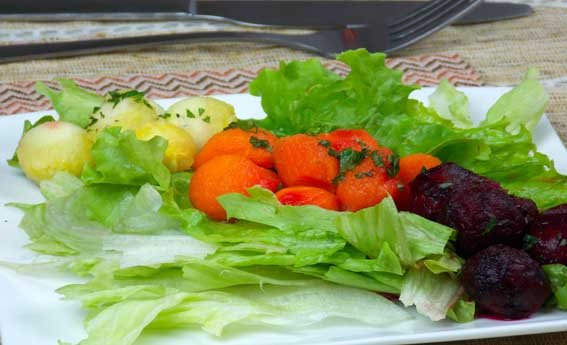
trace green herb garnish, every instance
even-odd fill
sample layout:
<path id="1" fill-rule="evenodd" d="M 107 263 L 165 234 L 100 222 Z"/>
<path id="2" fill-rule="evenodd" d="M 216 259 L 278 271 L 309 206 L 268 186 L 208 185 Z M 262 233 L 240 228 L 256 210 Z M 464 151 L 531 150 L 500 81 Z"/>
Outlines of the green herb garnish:
<path id="1" fill-rule="evenodd" d="M 482 235 L 484 235 L 488 234 L 495 228 L 498 223 L 498 220 L 495 218 L 491 218 L 488 223 L 485 229 L 482 233 Z"/>
<path id="2" fill-rule="evenodd" d="M 374 176 L 374 172 L 371 170 L 369 170 L 369 171 L 357 173 L 355 174 L 355 178 L 359 179 L 367 177 L 372 177 Z"/>
<path id="3" fill-rule="evenodd" d="M 376 151 L 372 151 L 370 155 L 370 157 L 372 160 L 375 166 L 380 167 L 384 167 L 385 165 L 381 155 Z"/>
<path id="4" fill-rule="evenodd" d="M 194 118 L 196 117 L 194 113 L 191 110 L 187 109 L 186 112 L 186 117 L 189 118 Z"/>
<path id="5" fill-rule="evenodd" d="M 336 184 L 344 179 L 347 172 L 352 170 L 358 166 L 362 161 L 362 160 L 368 156 L 368 150 L 364 149 L 360 151 L 356 151 L 351 148 L 347 148 L 341 152 L 338 152 L 330 148 L 328 150 L 329 155 L 336 157 L 339 161 L 339 173 L 332 182 Z"/>
<path id="6" fill-rule="evenodd" d="M 330 141 L 328 140 L 320 140 L 318 144 L 326 148 L 329 148 L 330 146 Z"/>
<path id="7" fill-rule="evenodd" d="M 540 240 L 536 237 L 531 235 L 525 235 L 524 240 L 524 249 L 526 249 L 528 250 L 534 247 L 539 241 Z"/>
<path id="8" fill-rule="evenodd" d="M 92 116 L 89 117 L 90 121 L 88 125 L 88 127 L 92 126 L 93 125 L 97 122 L 98 122 L 98 119 L 96 117 Z"/>
<path id="9" fill-rule="evenodd" d="M 135 102 L 143 104 L 150 108 L 152 108 L 151 104 L 145 99 L 145 93 L 140 91 L 134 90 L 127 91 L 111 91 L 107 94 L 110 96 L 109 102 L 113 103 L 113 109 L 123 100 L 128 98 L 132 98 Z"/>
<path id="10" fill-rule="evenodd" d="M 256 148 L 260 148 L 265 149 L 270 152 L 272 152 L 272 148 L 268 140 L 262 139 L 260 139 L 254 136 L 251 136 L 249 141 L 252 146 Z"/>
<path id="11" fill-rule="evenodd" d="M 388 177 L 392 178 L 396 176 L 399 172 L 399 156 L 396 154 L 391 154 L 389 157 L 390 165 L 386 169 L 386 171 L 388 175 Z"/>

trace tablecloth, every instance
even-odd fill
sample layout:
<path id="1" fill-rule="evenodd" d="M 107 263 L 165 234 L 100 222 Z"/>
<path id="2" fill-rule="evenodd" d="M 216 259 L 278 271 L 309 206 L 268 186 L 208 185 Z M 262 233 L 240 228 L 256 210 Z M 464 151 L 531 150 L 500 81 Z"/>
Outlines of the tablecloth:
<path id="1" fill-rule="evenodd" d="M 546 113 L 563 141 L 567 141 L 567 0 L 516 0 L 512 2 L 531 3 L 535 8 L 535 13 L 530 17 L 493 23 L 461 26 L 451 26 L 420 42 L 394 55 L 402 60 L 409 58 L 439 56 L 452 57 L 462 64 L 460 70 L 472 73 L 469 82 L 490 85 L 513 85 L 519 82 L 529 65 L 538 68 L 545 85 L 552 97 Z M 173 75 L 194 76 L 199 71 L 204 74 L 203 78 L 214 78 L 214 73 L 235 73 L 231 86 L 221 83 L 215 91 L 222 91 L 223 87 L 234 91 L 233 83 L 244 90 L 247 82 L 261 66 L 273 66 L 281 60 L 303 59 L 317 57 L 307 53 L 266 44 L 242 43 L 218 43 L 193 45 L 174 45 L 134 52 L 9 64 L 0 65 L 0 102 L 6 102 L 7 98 L 19 105 L 18 98 L 28 100 L 33 91 L 28 91 L 35 80 L 48 80 L 62 76 L 101 83 L 106 79 L 121 78 L 128 80 L 154 75 Z M 28 41 L 45 41 L 63 39 L 70 37 L 107 37 L 157 31 L 164 32 L 192 30 L 191 25 L 180 23 L 150 24 L 146 23 L 110 24 L 84 22 L 76 23 L 39 24 L 35 23 L 0 23 L 0 44 Z M 454 345 L 567 345 L 567 332 L 551 334 L 465 341 L 450 343 Z M 179 87 L 180 95 L 192 93 Z M 247 76 L 240 71 L 248 71 L 251 75 Z M 33 102 L 42 102 L 39 97 Z"/>

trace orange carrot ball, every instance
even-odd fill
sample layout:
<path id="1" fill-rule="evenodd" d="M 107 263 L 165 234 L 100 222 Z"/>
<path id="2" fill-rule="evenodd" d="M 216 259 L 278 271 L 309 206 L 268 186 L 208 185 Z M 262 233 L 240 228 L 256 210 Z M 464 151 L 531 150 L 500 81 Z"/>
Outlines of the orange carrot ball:
<path id="1" fill-rule="evenodd" d="M 333 179 L 337 176 L 339 169 L 338 160 L 334 157 L 330 156 L 327 149 L 319 143 L 321 140 L 315 137 L 303 134 L 299 134 L 282 138 L 277 141 L 273 151 L 275 166 L 282 181 L 285 186 L 307 186 L 318 187 L 330 191 L 334 191 Z"/>
<path id="2" fill-rule="evenodd" d="M 265 168 L 274 168 L 274 163 L 272 153 L 273 148 L 277 139 L 274 135 L 266 131 L 260 129 L 249 131 L 245 131 L 239 128 L 233 128 L 218 133 L 209 139 L 199 153 L 196 155 L 193 167 L 197 169 L 205 163 L 215 157 L 222 155 L 237 155 L 245 157 L 249 159 L 256 164 Z"/>
<path id="3" fill-rule="evenodd" d="M 320 140 L 325 140 L 329 142 L 330 148 L 338 152 L 341 152 L 348 148 L 351 148 L 356 151 L 360 151 L 365 148 L 372 150 L 375 150 L 379 148 L 379 144 L 366 130 L 360 129 L 337 129 L 337 130 L 327 133 L 319 135 Z"/>
<path id="4" fill-rule="evenodd" d="M 273 171 L 260 167 L 247 158 L 236 155 L 222 155 L 213 158 L 202 165 L 195 173 L 192 178 L 189 188 L 189 196 L 192 203 L 196 208 L 202 211 L 212 218 L 218 220 L 226 220 L 226 212 L 217 200 L 219 196 L 229 193 L 236 193 L 247 194 L 247 189 L 253 186 L 258 185 L 273 191 L 277 190 L 280 182 L 277 176 Z"/>
<path id="5" fill-rule="evenodd" d="M 401 158 L 399 162 L 399 173 L 397 177 L 402 183 L 407 184 L 413 180 L 416 176 L 420 174 L 423 169 L 430 169 L 437 166 L 441 164 L 440 160 L 432 155 L 420 153 L 416 153 Z"/>
<path id="6" fill-rule="evenodd" d="M 355 211 L 376 205 L 381 201 L 389 194 L 395 199 L 399 196 L 401 187 L 398 180 L 394 179 L 389 179 L 385 168 L 378 166 L 377 167 L 371 158 L 365 158 L 356 168 L 346 173 L 343 180 L 338 183 L 337 190 L 337 195 L 344 210 Z"/>

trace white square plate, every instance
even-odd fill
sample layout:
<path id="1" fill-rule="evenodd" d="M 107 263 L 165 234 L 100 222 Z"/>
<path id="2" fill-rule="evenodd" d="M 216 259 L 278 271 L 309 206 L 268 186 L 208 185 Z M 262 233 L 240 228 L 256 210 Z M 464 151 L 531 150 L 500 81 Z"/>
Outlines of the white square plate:
<path id="1" fill-rule="evenodd" d="M 459 324 L 448 322 L 433 323 L 421 318 L 396 328 L 376 328 L 342 320 L 332 320 L 305 329 L 289 330 L 260 328 L 230 331 L 221 339 L 214 338 L 197 329 L 178 331 L 165 334 L 155 333 L 144 334 L 136 344 L 156 344 L 165 345 L 196 344 L 304 344 L 321 345 L 398 344 L 421 343 L 551 332 L 567 330 L 567 313 L 556 311 L 536 315 L 527 320 L 515 321 L 500 321 L 480 319 L 468 324 Z M 0 267 L 0 331 L 3 345 L 55 345 L 59 339 L 75 343 L 86 336 L 81 323 L 84 316 L 77 302 L 62 301 L 54 291 L 58 287 L 79 280 L 66 274 L 37 276 L 18 274 Z M 24 119 L 34 120 L 49 112 L 34 113 L 0 117 L 0 261 L 24 262 L 34 255 L 22 247 L 28 242 L 25 233 L 18 228 L 21 212 L 3 205 L 13 201 L 30 203 L 41 202 L 42 198 L 36 186 L 25 178 L 20 171 L 8 167 L 5 160 L 11 156 L 18 142 Z M 567 150 L 545 116 L 534 132 L 534 137 L 539 150 L 551 156 L 561 172 L 567 173 Z M 484 87 L 480 88 L 461 88 L 469 97 L 474 120 L 479 122 L 496 99 L 509 89 L 503 88 Z M 259 99 L 248 94 L 215 96 L 233 104 L 240 118 L 260 118 L 264 116 Z M 424 102 L 432 91 L 430 87 L 415 92 L 412 96 Z M 175 99 L 158 101 L 163 106 L 167 108 Z"/>

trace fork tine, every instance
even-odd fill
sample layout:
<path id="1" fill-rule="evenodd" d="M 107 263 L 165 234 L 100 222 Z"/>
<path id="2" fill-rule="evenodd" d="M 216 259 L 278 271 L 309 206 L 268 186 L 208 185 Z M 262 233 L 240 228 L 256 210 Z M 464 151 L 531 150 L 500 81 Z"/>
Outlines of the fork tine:
<path id="1" fill-rule="evenodd" d="M 407 46 L 445 27 L 463 16 L 482 2 L 481 0 L 456 0 L 454 6 L 451 6 L 451 10 L 445 11 L 441 14 L 436 14 L 429 18 L 425 22 L 414 29 L 409 31 L 395 34 L 390 33 L 390 41 L 393 47 L 390 51 L 398 50 Z"/>
<path id="2" fill-rule="evenodd" d="M 390 32 L 393 34 L 402 33 L 408 30 L 413 28 L 417 25 L 421 24 L 429 18 L 442 15 L 447 8 L 453 8 L 454 6 L 458 6 L 459 1 L 449 0 L 444 0 L 436 2 L 436 6 L 430 7 L 428 11 L 423 11 L 420 16 L 416 16 L 410 20 L 407 20 L 395 26 L 390 26 Z"/>
<path id="3" fill-rule="evenodd" d="M 468 0 L 458 0 L 456 1 L 448 1 L 437 8 L 424 15 L 420 18 L 416 18 L 415 22 L 411 22 L 406 25 L 395 30 L 389 31 L 393 39 L 400 39 L 410 35 L 438 21 L 445 16 L 450 15 L 464 5 L 470 1 Z"/>
<path id="4" fill-rule="evenodd" d="M 420 7 L 415 11 L 412 12 L 405 16 L 395 19 L 391 22 L 386 25 L 393 29 L 397 26 L 407 22 L 407 21 L 411 21 L 415 18 L 421 17 L 424 13 L 428 13 L 431 9 L 436 7 L 440 3 L 449 2 L 446 0 L 434 0 Z"/>

